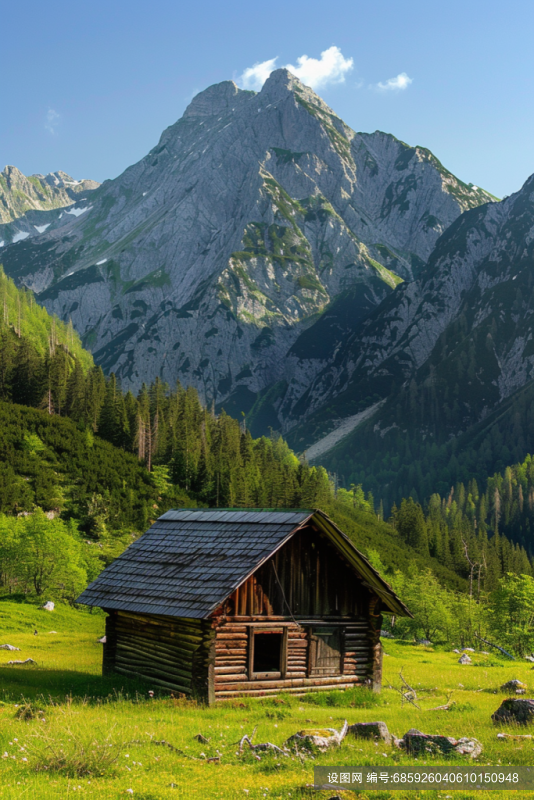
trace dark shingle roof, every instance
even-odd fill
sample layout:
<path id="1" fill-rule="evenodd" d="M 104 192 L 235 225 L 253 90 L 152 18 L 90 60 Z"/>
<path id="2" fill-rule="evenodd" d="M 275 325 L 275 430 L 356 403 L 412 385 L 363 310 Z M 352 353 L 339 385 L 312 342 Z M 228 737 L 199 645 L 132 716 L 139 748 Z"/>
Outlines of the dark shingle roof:
<path id="1" fill-rule="evenodd" d="M 187 509 L 169 511 L 156 521 L 154 525 L 105 570 L 81 595 L 78 602 L 90 605 L 141 613 L 197 618 L 204 618 L 225 599 L 252 571 L 287 539 L 295 529 L 313 514 L 311 510 L 289 511 L 257 510 L 219 510 Z"/>
<path id="2" fill-rule="evenodd" d="M 322 530 L 361 577 L 361 582 L 381 597 L 386 610 L 402 616 L 411 616 L 409 611 L 366 559 L 323 512 L 310 510 L 234 509 L 181 509 L 168 511 L 139 539 L 135 542 L 90 584 L 77 601 L 87 605 L 139 613 L 200 619 L 208 617 L 223 601 L 303 524 L 313 517 L 314 523 Z"/>

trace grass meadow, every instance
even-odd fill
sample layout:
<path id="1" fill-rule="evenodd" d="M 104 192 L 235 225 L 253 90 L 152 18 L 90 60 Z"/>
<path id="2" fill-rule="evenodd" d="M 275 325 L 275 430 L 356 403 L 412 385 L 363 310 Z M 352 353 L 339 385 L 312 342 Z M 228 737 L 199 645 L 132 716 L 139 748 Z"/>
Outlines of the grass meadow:
<path id="1" fill-rule="evenodd" d="M 154 800 L 173 798 L 184 800 L 281 798 L 326 800 L 337 793 L 313 791 L 313 765 L 373 766 L 446 763 L 469 764 L 467 757 L 413 759 L 394 747 L 347 737 L 339 751 L 301 759 L 262 754 L 259 761 L 248 749 L 240 756 L 237 744 L 243 735 L 255 731 L 254 743 L 268 741 L 281 746 L 288 736 L 303 728 L 341 727 L 345 718 L 350 723 L 381 720 L 400 738 L 412 726 L 427 733 L 477 737 L 485 747 L 476 764 L 498 766 L 534 764 L 534 740 L 497 740 L 498 731 L 517 733 L 517 729 L 494 727 L 490 717 L 505 695 L 495 693 L 503 682 L 517 677 L 534 688 L 534 675 L 528 662 L 511 662 L 492 655 L 472 654 L 473 665 L 459 666 L 458 655 L 441 649 L 385 640 L 384 689 L 378 697 L 365 690 L 310 694 L 305 696 L 231 701 L 207 708 L 183 698 L 160 694 L 156 688 L 118 676 L 101 678 L 102 646 L 96 642 L 104 629 L 104 614 L 61 607 L 49 613 L 30 604 L 0 601 L 0 642 L 20 647 L 20 652 L 0 651 L 0 799 L 87 798 Z M 378 790 L 357 795 L 382 800 L 386 798 L 468 798 L 482 793 L 471 790 Z M 400 694 L 387 686 L 400 687 L 400 670 L 418 694 L 421 710 L 402 702 Z M 8 660 L 34 658 L 36 665 L 7 666 Z M 449 711 L 433 711 L 450 697 L 454 704 Z M 496 790 L 490 796 L 504 800 L 508 792 Z M 514 797 L 534 797 L 534 793 L 514 792 Z M 194 738 L 199 733 L 209 741 L 203 743 Z M 348 790 L 339 797 L 355 797 Z"/>

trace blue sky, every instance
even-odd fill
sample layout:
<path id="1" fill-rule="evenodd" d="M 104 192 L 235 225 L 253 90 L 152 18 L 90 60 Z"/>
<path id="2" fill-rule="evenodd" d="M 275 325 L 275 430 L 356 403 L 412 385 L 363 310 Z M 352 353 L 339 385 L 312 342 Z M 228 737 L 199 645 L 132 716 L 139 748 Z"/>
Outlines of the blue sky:
<path id="1" fill-rule="evenodd" d="M 209 85 L 227 79 L 257 82 L 269 65 L 240 78 L 248 68 L 277 58 L 276 66 L 293 64 L 318 83 L 319 94 L 356 131 L 386 130 L 412 145 L 427 146 L 459 178 L 477 184 L 501 197 L 517 190 L 534 170 L 534 49 L 532 42 L 534 3 L 510 1 L 452 0 L 439 3 L 416 0 L 322 1 L 206 2 L 95 0 L 91 3 L 53 0 L 46 3 L 31 1 L 6 5 L 2 13 L 0 149 L 0 167 L 12 163 L 27 174 L 63 169 L 77 178 L 112 179 L 155 145 L 163 129 L 177 120 L 193 95 Z M 320 62 L 299 61 L 305 55 Z"/>

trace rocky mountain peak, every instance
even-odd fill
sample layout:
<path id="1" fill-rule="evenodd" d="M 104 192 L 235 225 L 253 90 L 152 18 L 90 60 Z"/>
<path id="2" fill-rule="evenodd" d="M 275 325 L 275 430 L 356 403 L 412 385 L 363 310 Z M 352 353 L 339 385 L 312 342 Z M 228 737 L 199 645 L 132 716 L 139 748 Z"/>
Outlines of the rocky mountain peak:
<path id="1" fill-rule="evenodd" d="M 277 428 L 293 407 L 305 405 L 307 388 L 325 358 L 329 362 L 340 341 L 404 280 L 411 280 L 441 234 L 463 211 L 455 194 L 444 188 L 438 161 L 422 163 L 393 137 L 355 134 L 315 93 L 285 68 L 272 72 L 259 93 L 240 90 L 232 80 L 213 85 L 193 98 L 182 119 L 167 129 L 149 154 L 88 197 L 85 192 L 71 209 L 38 219 L 18 219 L 12 228 L 0 228 L 5 272 L 34 290 L 49 310 L 72 321 L 99 364 L 134 389 L 158 375 L 168 381 L 196 385 L 205 400 L 236 414 L 246 411 L 269 386 L 274 387 L 265 424 Z M 298 355 L 288 356 L 300 335 Z M 326 308 L 332 313 L 320 323 Z"/>
<path id="2" fill-rule="evenodd" d="M 245 97 L 249 97 L 251 93 L 242 90 L 232 81 L 224 81 L 212 85 L 195 96 L 184 112 L 183 119 L 209 117 L 227 113 L 235 107 L 235 103 Z"/>

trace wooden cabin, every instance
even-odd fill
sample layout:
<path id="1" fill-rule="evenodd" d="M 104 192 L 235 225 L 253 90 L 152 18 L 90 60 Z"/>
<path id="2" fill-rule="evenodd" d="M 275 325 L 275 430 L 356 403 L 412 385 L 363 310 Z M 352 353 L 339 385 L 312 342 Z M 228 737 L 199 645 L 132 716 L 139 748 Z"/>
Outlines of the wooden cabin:
<path id="1" fill-rule="evenodd" d="M 102 670 L 145 679 L 155 687 L 162 687 L 212 702 L 241 695 L 272 695 L 282 692 L 301 693 L 366 685 L 380 691 L 382 658 L 380 635 L 383 612 L 404 616 L 411 613 L 359 551 L 323 512 L 310 510 L 184 509 L 169 511 L 121 555 L 83 592 L 78 602 L 103 608 L 108 613 Z"/>

